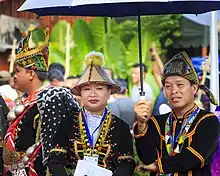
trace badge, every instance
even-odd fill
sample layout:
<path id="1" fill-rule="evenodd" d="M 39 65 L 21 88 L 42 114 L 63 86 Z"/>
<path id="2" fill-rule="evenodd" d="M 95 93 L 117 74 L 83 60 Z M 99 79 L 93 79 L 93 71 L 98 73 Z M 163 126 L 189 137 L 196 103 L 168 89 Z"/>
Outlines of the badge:
<path id="1" fill-rule="evenodd" d="M 83 159 L 83 160 L 92 162 L 93 164 L 98 165 L 98 156 L 96 155 L 91 156 L 87 156 L 85 155 Z"/>
<path id="2" fill-rule="evenodd" d="M 106 169 L 94 164 L 90 161 L 84 160 L 79 160 L 76 167 L 75 171 L 74 176 L 112 176 L 113 174 L 111 170 Z"/>

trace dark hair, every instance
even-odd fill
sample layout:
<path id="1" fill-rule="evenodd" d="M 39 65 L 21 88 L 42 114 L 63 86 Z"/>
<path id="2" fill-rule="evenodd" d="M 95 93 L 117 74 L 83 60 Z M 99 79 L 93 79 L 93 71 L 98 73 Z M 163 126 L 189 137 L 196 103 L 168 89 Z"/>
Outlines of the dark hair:
<path id="1" fill-rule="evenodd" d="M 36 73 L 38 77 L 39 80 L 43 82 L 47 79 L 48 74 L 49 73 L 45 72 L 36 71 Z"/>
<path id="2" fill-rule="evenodd" d="M 80 78 L 80 75 L 72 76 L 73 75 L 69 76 L 65 79 L 71 79 Z"/>
<path id="3" fill-rule="evenodd" d="M 146 73 L 147 73 L 148 69 L 146 65 L 144 64 L 142 64 L 143 72 Z M 132 65 L 132 68 L 135 68 L 140 67 L 140 64 L 136 64 Z"/>
<path id="4" fill-rule="evenodd" d="M 49 72 L 48 73 L 48 78 L 47 76 L 48 81 L 52 82 L 55 78 L 57 80 L 60 81 L 64 81 L 64 77 L 63 72 L 58 69 L 53 69 Z"/>
<path id="5" fill-rule="evenodd" d="M 128 85 L 126 80 L 121 78 L 119 78 L 117 79 L 114 80 L 115 84 L 119 85 L 117 86 L 120 86 L 121 89 L 120 90 L 117 94 L 125 94 L 127 89 L 127 87 Z"/>
<path id="6" fill-rule="evenodd" d="M 60 70 L 64 76 L 65 74 L 65 69 L 63 65 L 59 63 L 54 63 L 50 64 L 50 65 L 48 69 L 48 73 L 49 72 L 54 69 Z"/>

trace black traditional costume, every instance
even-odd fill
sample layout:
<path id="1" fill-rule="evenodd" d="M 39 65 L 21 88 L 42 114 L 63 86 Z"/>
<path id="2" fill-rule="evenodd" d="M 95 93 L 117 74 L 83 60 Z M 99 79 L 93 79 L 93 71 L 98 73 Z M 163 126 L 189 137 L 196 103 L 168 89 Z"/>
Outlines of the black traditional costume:
<path id="1" fill-rule="evenodd" d="M 41 92 L 45 88 L 41 87 L 33 93 L 23 98 L 20 104 L 11 110 L 8 114 L 8 119 L 10 123 L 5 136 L 4 141 L 3 153 L 4 165 L 4 171 L 3 175 L 6 176 L 10 175 L 15 176 L 45 176 L 46 167 L 42 165 L 42 161 L 40 137 L 41 125 L 41 120 L 37 106 L 37 94 Z M 47 72 L 48 49 L 49 31 L 47 28 L 45 31 L 45 41 L 37 47 L 33 48 L 29 48 L 29 44 L 28 44 L 33 28 L 29 28 L 27 32 L 22 32 L 22 39 L 19 43 L 17 50 L 16 57 L 16 64 L 26 69 L 42 72 Z"/>
<path id="2" fill-rule="evenodd" d="M 96 159 L 97 165 L 112 171 L 114 176 L 132 176 L 135 164 L 134 159 L 132 139 L 128 125 L 117 117 L 111 114 L 111 113 L 106 107 L 102 116 L 93 115 L 83 107 L 77 115 L 65 119 L 61 124 L 54 139 L 54 143 L 49 160 L 49 167 L 53 176 L 66 176 L 67 174 L 65 166 L 70 168 L 75 169 L 79 160 L 85 160 L 85 157 L 92 157 Z M 119 87 L 109 78 L 104 70 L 100 65 L 100 59 L 103 55 L 92 51 L 86 58 L 87 64 L 86 70 L 84 72 L 76 85 L 73 89 L 73 94 L 80 96 L 80 86 L 90 83 L 99 83 L 107 85 L 111 88 L 111 92 L 113 93 L 119 90 Z M 95 131 L 92 134 L 91 131 Z"/>
<path id="3" fill-rule="evenodd" d="M 195 105 L 183 115 L 183 119 L 178 119 L 173 111 L 167 114 L 153 117 L 148 121 L 145 129 L 139 134 L 137 134 L 137 125 L 134 126 L 136 141 L 137 152 L 139 157 L 144 164 L 148 165 L 153 163 L 156 161 L 159 171 L 155 172 L 151 171 L 152 176 L 160 175 L 167 176 L 211 176 L 211 167 L 212 157 L 217 148 L 219 131 L 219 123 L 217 117 L 212 113 L 200 109 Z M 163 82 L 167 76 L 174 75 L 182 76 L 190 81 L 194 84 L 198 84 L 198 79 L 192 64 L 186 53 L 182 52 L 173 57 L 165 66 L 163 77 Z M 198 86 L 207 92 L 213 105 L 217 103 L 210 91 L 202 85 Z"/>

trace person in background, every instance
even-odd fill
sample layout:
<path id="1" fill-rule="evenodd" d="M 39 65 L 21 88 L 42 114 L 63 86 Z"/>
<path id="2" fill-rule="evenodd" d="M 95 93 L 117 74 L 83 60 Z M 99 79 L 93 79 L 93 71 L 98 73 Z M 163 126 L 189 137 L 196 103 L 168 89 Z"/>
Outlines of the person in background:
<path id="1" fill-rule="evenodd" d="M 119 78 L 113 81 L 119 86 L 120 86 L 121 90 L 115 94 L 113 94 L 113 96 L 115 99 L 116 100 L 108 105 L 111 112 L 113 114 L 125 121 L 129 126 L 131 129 L 135 120 L 135 114 L 133 109 L 134 107 L 134 103 L 130 98 L 126 96 L 127 92 L 127 81 L 124 79 Z"/>
<path id="2" fill-rule="evenodd" d="M 88 175 L 89 170 L 97 169 L 98 171 L 105 172 L 102 176 L 112 172 L 114 176 L 132 176 L 135 165 L 133 149 L 132 137 L 130 133 L 129 126 L 122 120 L 110 112 L 107 107 L 107 101 L 111 94 L 113 94 L 120 90 L 120 87 L 113 82 L 101 66 L 103 62 L 104 58 L 103 54 L 98 52 L 92 51 L 85 57 L 86 68 L 79 80 L 77 84 L 73 87 L 72 91 L 74 95 L 81 96 L 81 99 L 83 106 L 77 114 L 71 114 L 71 116 L 61 123 L 59 128 L 54 138 L 53 146 L 49 153 L 51 153 L 48 166 L 52 175 L 55 176 L 67 176 L 66 168 L 67 162 L 71 165 L 73 170 L 75 170 L 75 174 L 79 173 L 82 175 Z M 83 169 L 77 169 L 83 164 Z M 92 167 L 87 167 L 88 163 L 92 165 Z M 49 116 L 53 117 L 53 113 Z M 97 175 L 96 172 L 92 175 Z"/>
<path id="3" fill-rule="evenodd" d="M 195 95 L 200 87 L 202 89 L 209 95 L 210 102 L 215 105 L 218 103 L 208 88 L 203 85 L 200 85 L 196 72 L 189 57 L 185 52 L 182 52 L 177 54 L 169 61 L 165 64 L 162 79 L 162 83 L 164 87 L 165 94 L 172 107 L 172 112 L 162 115 L 152 117 L 150 108 L 147 101 L 138 101 L 134 108 L 137 118 L 137 122 L 134 127 L 134 132 L 136 140 L 136 145 L 138 156 L 145 165 L 144 169 L 151 171 L 150 176 L 162 175 L 169 175 L 173 176 L 177 175 L 182 176 L 188 175 L 195 176 L 211 176 L 211 168 L 212 158 L 218 146 L 219 128 L 218 118 L 213 113 L 202 110 L 194 103 Z"/>
<path id="4" fill-rule="evenodd" d="M 60 87 L 64 86 L 64 76 L 60 70 L 56 69 L 52 69 L 49 73 L 48 71 L 48 76 L 47 78 L 50 83 L 51 86 Z"/>
<path id="5" fill-rule="evenodd" d="M 109 77 L 110 78 L 113 80 L 114 80 L 114 73 L 112 69 L 110 68 L 104 68 L 105 71 Z M 112 95 L 110 95 L 110 98 L 108 100 L 108 104 L 114 102 L 115 100 L 114 96 Z"/>
<path id="6" fill-rule="evenodd" d="M 134 64 L 132 67 L 132 72 L 131 77 L 132 75 L 132 80 L 133 84 L 134 84 L 132 88 L 131 99 L 136 103 L 140 98 L 140 64 Z M 146 64 L 145 66 L 143 63 L 142 67 L 143 67 L 142 71 L 143 69 L 143 89 L 145 93 L 145 99 L 151 101 L 152 101 L 153 97 L 153 91 L 151 86 L 145 81 L 147 70 Z"/>
<path id="7" fill-rule="evenodd" d="M 10 84 L 10 80 L 13 79 L 11 75 L 8 71 L 2 70 L 0 72 L 0 94 L 4 100 L 9 109 L 12 109 L 16 104 L 16 99 L 18 98 L 18 94 L 15 89 L 12 88 Z"/>
<path id="8" fill-rule="evenodd" d="M 76 75 L 78 76 L 69 76 L 65 79 L 64 83 L 65 87 L 72 89 L 72 86 L 73 88 L 78 81 L 80 77 L 80 75 Z"/>
<path id="9" fill-rule="evenodd" d="M 164 68 L 162 61 L 157 52 L 155 47 L 154 45 L 151 49 L 150 47 L 150 53 L 152 61 L 152 72 L 157 84 L 160 89 L 160 92 L 156 99 L 155 103 L 154 104 L 152 114 L 153 116 L 165 114 L 171 111 L 171 108 L 167 99 L 164 94 L 163 88 L 161 80 L 162 79 L 162 75 Z"/>

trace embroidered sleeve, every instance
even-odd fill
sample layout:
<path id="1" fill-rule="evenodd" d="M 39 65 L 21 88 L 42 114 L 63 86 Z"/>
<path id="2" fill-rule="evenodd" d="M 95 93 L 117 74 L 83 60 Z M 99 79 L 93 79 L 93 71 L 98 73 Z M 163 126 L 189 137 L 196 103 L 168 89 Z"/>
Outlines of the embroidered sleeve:
<path id="1" fill-rule="evenodd" d="M 122 176 L 120 175 L 132 176 L 134 170 L 135 164 L 133 148 L 133 144 L 132 137 L 130 132 L 129 127 L 125 122 L 122 122 L 120 126 L 116 126 L 120 129 L 120 138 L 119 151 L 117 161 L 118 159 L 118 168 L 114 174 L 114 176 Z"/>
<path id="2" fill-rule="evenodd" d="M 48 166 L 51 173 L 54 176 L 66 175 L 65 166 L 67 162 L 67 158 L 68 138 L 68 134 L 67 130 L 71 124 L 69 124 L 68 118 L 64 120 L 63 120 L 59 126 L 59 127 L 55 135 L 52 143 L 52 147 L 50 151 L 48 162 Z"/>
<path id="3" fill-rule="evenodd" d="M 38 93 L 37 103 L 40 114 L 42 120 L 41 125 L 41 139 L 43 146 L 43 163 L 46 164 L 51 148 L 53 139 L 61 122 L 67 118 L 68 117 L 72 117 L 77 114 L 79 113 L 79 106 L 75 98 L 68 89 L 63 88 L 59 88 L 51 87 L 50 88 L 45 90 L 39 94 Z"/>
<path id="4" fill-rule="evenodd" d="M 156 119 L 154 118 L 152 118 L 152 119 L 148 121 L 148 125 L 146 133 L 141 137 L 135 138 L 136 149 L 137 151 L 138 156 L 143 163 L 147 165 L 152 163 L 156 161 L 158 156 L 157 149 L 161 148 L 160 147 L 160 142 L 162 139 L 160 131 L 160 127 Z M 138 130 L 137 129 L 135 126 L 134 131 L 134 132 Z"/>
<path id="5" fill-rule="evenodd" d="M 210 161 L 211 157 L 215 151 L 217 147 L 218 143 L 219 123 L 217 118 L 212 114 L 207 114 L 202 117 L 197 123 L 197 124 L 192 131 L 188 135 L 188 147 L 182 150 L 181 153 L 177 154 L 174 156 L 166 157 L 162 157 L 160 161 L 159 159 L 158 165 L 162 174 L 162 172 L 167 173 L 172 173 L 184 171 L 191 170 L 196 167 L 204 167 L 205 164 Z"/>

